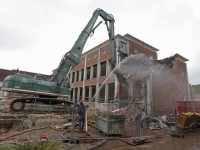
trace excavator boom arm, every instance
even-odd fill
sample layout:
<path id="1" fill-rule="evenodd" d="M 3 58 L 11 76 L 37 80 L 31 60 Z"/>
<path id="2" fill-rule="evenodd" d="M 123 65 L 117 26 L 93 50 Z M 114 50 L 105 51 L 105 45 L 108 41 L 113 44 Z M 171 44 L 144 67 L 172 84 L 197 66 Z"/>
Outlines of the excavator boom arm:
<path id="1" fill-rule="evenodd" d="M 89 36 L 101 23 L 101 22 L 96 26 L 94 27 L 95 24 L 98 18 L 98 16 L 101 16 L 103 18 L 107 25 L 107 22 L 109 22 L 109 26 L 107 26 L 108 34 L 109 35 L 110 49 L 110 56 L 111 60 L 110 61 L 112 68 L 115 66 L 116 61 L 115 50 L 114 31 L 114 23 L 115 21 L 113 16 L 107 13 L 101 9 L 97 9 L 93 14 L 92 18 L 90 20 L 79 36 L 77 40 L 70 51 L 65 54 L 62 59 L 57 70 L 51 78 L 50 81 L 55 82 L 59 86 L 64 86 L 68 83 L 68 79 L 67 76 L 70 71 L 76 66 L 77 66 L 80 60 L 82 53 L 84 47 L 87 40 Z"/>

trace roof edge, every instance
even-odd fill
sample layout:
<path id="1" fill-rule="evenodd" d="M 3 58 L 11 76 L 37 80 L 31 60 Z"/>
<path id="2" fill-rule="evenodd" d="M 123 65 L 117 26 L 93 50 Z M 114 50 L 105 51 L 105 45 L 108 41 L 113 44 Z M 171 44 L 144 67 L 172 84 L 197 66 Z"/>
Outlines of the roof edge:
<path id="1" fill-rule="evenodd" d="M 132 39 L 132 40 L 141 44 L 148 48 L 149 48 L 155 51 L 159 51 L 160 50 L 142 41 L 131 35 L 127 33 L 128 34 L 126 34 L 123 36 L 131 39 Z"/>

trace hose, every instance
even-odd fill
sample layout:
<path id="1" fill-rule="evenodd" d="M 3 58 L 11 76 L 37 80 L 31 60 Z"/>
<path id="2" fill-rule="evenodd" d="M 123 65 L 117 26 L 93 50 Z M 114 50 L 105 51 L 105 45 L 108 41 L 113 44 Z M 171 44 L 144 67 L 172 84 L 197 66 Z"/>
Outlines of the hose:
<path id="1" fill-rule="evenodd" d="M 29 129 L 21 132 L 10 135 L 6 137 L 0 138 L 0 142 L 4 140 L 6 140 L 17 135 L 18 135 L 28 132 L 36 130 L 44 129 L 49 127 L 50 126 L 46 126 L 42 127 L 33 129 Z"/>

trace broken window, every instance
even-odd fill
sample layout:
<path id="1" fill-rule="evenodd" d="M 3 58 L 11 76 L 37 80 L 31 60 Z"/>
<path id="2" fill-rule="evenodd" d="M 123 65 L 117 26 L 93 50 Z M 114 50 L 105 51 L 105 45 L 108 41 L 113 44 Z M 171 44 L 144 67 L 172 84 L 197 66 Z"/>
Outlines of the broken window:
<path id="1" fill-rule="evenodd" d="M 126 43 L 125 43 L 121 41 L 120 42 L 120 51 L 124 53 L 127 53 L 126 47 Z"/>
<path id="2" fill-rule="evenodd" d="M 102 62 L 101 62 L 100 66 L 101 64 L 101 75 L 99 76 L 106 76 L 106 61 Z"/>
<path id="3" fill-rule="evenodd" d="M 97 65 L 93 65 L 93 77 L 91 78 L 97 78 Z"/>
<path id="4" fill-rule="evenodd" d="M 91 67 L 87 67 L 87 75 L 86 80 L 90 79 L 90 77 Z"/>

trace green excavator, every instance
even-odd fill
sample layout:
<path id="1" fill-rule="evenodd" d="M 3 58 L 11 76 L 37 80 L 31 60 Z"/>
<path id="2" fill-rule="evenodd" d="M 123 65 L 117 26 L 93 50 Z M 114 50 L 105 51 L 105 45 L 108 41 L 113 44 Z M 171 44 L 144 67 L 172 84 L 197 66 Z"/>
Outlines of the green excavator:
<path id="1" fill-rule="evenodd" d="M 51 110 L 60 109 L 62 108 L 55 108 L 56 104 L 72 105 L 74 101 L 63 99 L 64 98 L 68 98 L 70 94 L 70 85 L 68 76 L 71 70 L 78 65 L 83 51 L 84 46 L 88 38 L 102 22 L 101 20 L 96 26 L 94 26 L 96 22 L 98 17 L 101 16 L 105 22 L 107 29 L 109 38 L 110 46 L 110 63 L 112 68 L 114 68 L 116 61 L 116 54 L 115 47 L 116 49 L 114 38 L 114 23 L 115 21 L 112 15 L 107 13 L 101 9 L 98 9 L 94 11 L 93 15 L 86 26 L 81 33 L 70 51 L 65 54 L 62 58 L 60 63 L 58 67 L 54 73 L 47 81 L 43 80 L 41 75 L 37 75 L 34 77 L 28 75 L 17 73 L 15 75 L 11 75 L 5 78 L 1 89 L 2 91 L 9 92 L 28 94 L 34 95 L 34 97 L 17 98 L 12 101 L 10 105 L 10 109 L 14 111 L 22 111 L 27 103 L 35 103 L 35 102 L 39 103 L 48 104 L 48 108 L 42 107 L 42 109 L 49 110 L 51 105 Z"/>

